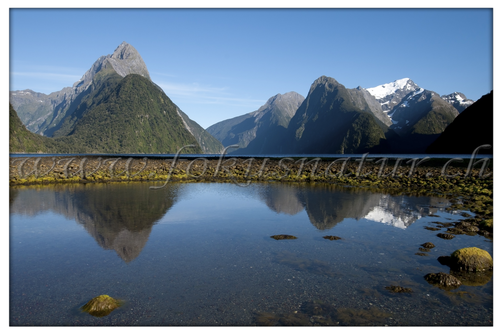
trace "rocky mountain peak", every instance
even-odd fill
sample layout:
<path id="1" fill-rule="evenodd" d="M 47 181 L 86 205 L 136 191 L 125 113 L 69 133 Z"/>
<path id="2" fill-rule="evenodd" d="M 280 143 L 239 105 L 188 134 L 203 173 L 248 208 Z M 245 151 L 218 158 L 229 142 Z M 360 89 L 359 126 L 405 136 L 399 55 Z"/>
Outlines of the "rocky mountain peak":
<path id="1" fill-rule="evenodd" d="M 284 94 L 280 94 L 280 93 L 268 99 L 266 103 L 259 109 L 263 109 L 270 106 L 273 106 L 285 103 L 289 103 L 289 102 L 297 104 L 299 106 L 304 99 L 304 97 L 296 92 L 292 91 Z"/>
<path id="2" fill-rule="evenodd" d="M 132 46 L 126 42 L 122 42 L 116 49 L 113 54 L 106 56 L 105 61 L 109 63 L 117 73 L 123 77 L 127 76 L 129 74 L 138 74 L 150 80 L 151 80 L 150 76 L 145 63 L 137 50 Z"/>
<path id="3" fill-rule="evenodd" d="M 441 96 L 442 99 L 457 109 L 458 112 L 460 113 L 468 107 L 474 103 L 474 101 L 470 99 L 469 99 L 463 94 L 459 92 L 455 92 L 450 94 Z"/>
<path id="4" fill-rule="evenodd" d="M 390 112 L 396 105 L 400 103 L 403 98 L 410 93 L 418 90 L 420 87 L 413 82 L 410 78 L 402 78 L 394 81 L 390 83 L 383 84 L 378 86 L 366 89 L 370 94 L 374 96 L 381 105 L 384 112 Z"/>
<path id="5" fill-rule="evenodd" d="M 124 41 L 116 48 L 114 52 L 110 57 L 110 58 L 121 59 L 121 60 L 126 59 L 131 59 L 135 58 L 140 55 L 139 54 L 135 48 L 126 42 Z"/>
<path id="6" fill-rule="evenodd" d="M 279 123 L 286 127 L 290 119 L 295 115 L 296 111 L 301 104 L 305 98 L 301 95 L 297 93 L 292 91 L 284 94 L 277 94 L 267 100 L 267 102 L 256 111 L 250 114 L 255 118 L 255 123 L 259 122 L 263 116 L 269 113 L 275 114 L 279 119 Z"/>

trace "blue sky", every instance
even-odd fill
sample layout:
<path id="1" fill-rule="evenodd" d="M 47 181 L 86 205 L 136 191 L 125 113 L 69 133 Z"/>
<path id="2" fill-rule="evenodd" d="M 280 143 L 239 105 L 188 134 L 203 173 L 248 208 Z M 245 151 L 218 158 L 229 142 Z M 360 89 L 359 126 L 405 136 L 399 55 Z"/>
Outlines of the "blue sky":
<path id="1" fill-rule="evenodd" d="M 492 11 L 488 9 L 10 9 L 10 90 L 29 89 L 44 93 L 57 91 L 76 82 L 98 57 L 112 53 L 123 40 L 138 50 L 146 64 L 152 78 L 183 111 L 205 128 L 217 122 L 256 110 L 275 94 L 295 91 L 306 96 L 313 81 L 321 75 L 333 77 L 348 88 L 360 86 L 367 88 L 408 77 L 420 86 L 443 95 L 458 91 L 475 100 L 493 89 Z"/>

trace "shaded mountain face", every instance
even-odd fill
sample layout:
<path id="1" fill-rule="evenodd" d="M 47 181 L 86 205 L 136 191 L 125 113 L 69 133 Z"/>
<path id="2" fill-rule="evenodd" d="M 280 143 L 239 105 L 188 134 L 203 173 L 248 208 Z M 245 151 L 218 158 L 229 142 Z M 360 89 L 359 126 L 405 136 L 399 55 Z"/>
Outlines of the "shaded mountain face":
<path id="1" fill-rule="evenodd" d="M 239 148 L 234 153 L 245 153 L 258 154 L 262 153 L 259 148 L 260 144 L 267 141 L 267 137 L 275 136 L 279 128 L 286 129 L 291 119 L 300 105 L 305 98 L 296 92 L 291 92 L 284 94 L 278 94 L 272 97 L 262 106 L 257 110 L 248 114 L 240 116 L 214 124 L 206 130 L 222 143 L 226 147 L 232 145 L 239 145 Z M 257 140 L 252 150 L 246 150 L 249 144 Z"/>
<path id="2" fill-rule="evenodd" d="M 402 100 L 391 112 L 393 123 L 391 127 L 398 134 L 403 135 L 416 133 L 421 134 L 439 134 L 443 132 L 447 125 L 451 123 L 458 114 L 457 110 L 440 98 L 438 94 L 433 92 L 422 89 L 419 89 L 405 96 Z"/>
<path id="3" fill-rule="evenodd" d="M 38 189 L 27 189 L 16 190 L 10 205 L 10 213 L 34 216 L 49 210 L 62 215 L 81 224 L 103 249 L 112 250 L 125 262 L 130 262 L 137 258 L 146 244 L 154 224 L 165 215 L 178 199 L 178 185 L 170 184 L 164 189 L 165 195 L 160 197 L 157 192 L 152 192 L 147 185 L 141 184 L 114 185 L 94 184 L 90 186 L 77 185 L 51 186 Z"/>
<path id="4" fill-rule="evenodd" d="M 383 111 L 382 106 L 376 99 L 374 96 L 369 93 L 369 91 L 359 86 L 354 89 L 349 89 L 347 90 L 351 96 L 351 98 L 356 107 L 362 110 L 370 113 L 381 122 L 385 125 L 388 126 L 392 125 L 392 122 L 389 116 Z"/>
<path id="5" fill-rule="evenodd" d="M 166 107 L 162 111 L 168 120 L 173 120 L 173 124 L 167 126 L 158 115 L 157 107 L 151 113 L 141 109 L 150 106 L 151 101 L 159 107 L 159 102 L 154 100 L 125 101 L 125 97 L 122 93 L 121 105 L 114 105 L 108 113 L 102 112 L 100 117 L 92 110 L 107 103 L 111 94 L 117 94 L 116 87 L 126 87 L 121 84 L 122 80 L 132 75 L 137 77 L 128 81 L 139 81 L 138 77 L 151 85 L 142 84 L 140 88 L 151 90 L 151 92 L 137 92 L 134 97 L 140 99 L 160 95 L 160 104 L 166 103 L 175 106 L 158 86 L 151 82 L 148 70 L 140 55 L 134 47 L 124 42 L 110 55 L 100 57 L 73 87 L 67 87 L 58 92 L 47 95 L 33 92 L 28 90 L 11 92 L 10 97 L 13 104 L 19 108 L 19 113 L 24 116 L 23 122 L 28 125 L 28 129 L 49 137 L 62 138 L 73 137 L 62 141 L 90 148 L 83 151 L 74 150 L 69 152 L 97 152 L 98 148 L 100 153 L 120 153 L 112 151 L 120 146 L 124 153 L 142 152 L 147 153 L 174 153 L 182 146 L 194 143 L 193 138 L 205 148 L 203 152 L 212 151 L 218 153 L 221 148 L 217 141 L 195 122 L 191 120 L 177 108 Z M 91 110 L 94 115 L 92 119 L 96 122 L 92 135 L 96 134 L 105 127 L 109 127 L 108 132 L 112 129 L 120 129 L 118 133 L 113 134 L 116 140 L 105 140 L 102 145 L 79 131 L 83 125 L 79 124 Z M 139 108 L 137 116 L 126 112 L 123 118 L 119 116 L 121 107 L 129 108 L 132 104 Z M 127 141 L 136 135 L 140 141 L 139 147 L 121 142 L 124 135 Z M 75 141 L 75 136 L 69 136 L 80 133 L 79 140 L 84 136 L 91 142 Z M 116 96 L 111 96 L 110 100 L 117 102 Z M 198 148 L 187 152 L 202 152 Z M 151 117 L 157 113 L 157 118 L 152 122 Z M 140 118 L 141 125 L 134 124 Z M 180 125 L 184 130 L 174 129 Z M 84 123 L 88 125 L 89 115 Z M 190 138 L 185 142 L 187 132 Z M 128 129 L 133 133 L 124 133 Z M 174 137 L 167 141 L 167 136 Z M 163 147 L 166 142 L 171 144 Z M 150 120 L 144 123 L 143 119 Z"/>
<path id="6" fill-rule="evenodd" d="M 456 108 L 459 113 L 463 112 L 467 107 L 471 106 L 474 102 L 473 100 L 467 99 L 465 95 L 461 93 L 457 92 L 455 92 L 450 94 L 441 96 L 442 99 L 451 105 Z"/>
<path id="7" fill-rule="evenodd" d="M 350 92 L 333 78 L 322 76 L 313 83 L 307 96 L 290 122 L 285 140 L 279 141 L 276 146 L 277 153 L 315 153 L 327 154 L 368 152 L 377 147 L 385 140 L 386 125 L 378 120 L 372 112 L 371 108 L 364 99 L 360 97 L 355 103 L 353 98 L 354 92 Z"/>
<path id="8" fill-rule="evenodd" d="M 427 149 L 427 153 L 436 154 L 440 153 L 449 154 L 472 154 L 477 147 L 487 144 L 491 145 L 491 149 L 483 149 L 478 152 L 482 154 L 493 154 L 493 91 L 485 95 L 462 112 Z"/>
<path id="9" fill-rule="evenodd" d="M 420 88 L 406 95 L 399 104 L 395 106 L 389 114 L 392 118 L 394 124 L 390 127 L 399 135 L 399 139 L 392 143 L 393 151 L 397 153 L 403 152 L 412 153 L 423 153 L 426 149 L 446 128 L 458 115 L 458 111 L 452 106 L 444 101 L 437 93 Z"/>

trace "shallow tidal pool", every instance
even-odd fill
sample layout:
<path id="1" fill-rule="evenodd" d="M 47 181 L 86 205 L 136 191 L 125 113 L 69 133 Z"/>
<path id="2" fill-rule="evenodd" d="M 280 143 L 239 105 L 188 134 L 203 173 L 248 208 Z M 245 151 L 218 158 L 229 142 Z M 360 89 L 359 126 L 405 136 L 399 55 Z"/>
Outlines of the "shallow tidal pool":
<path id="1" fill-rule="evenodd" d="M 448 211 L 449 201 L 444 198 L 399 196 L 328 186 L 257 183 L 244 187 L 233 184 L 206 183 L 170 184 L 160 190 L 149 189 L 154 183 L 121 183 L 10 188 L 10 325 L 161 325 L 199 326 L 204 325 L 245 326 L 249 325 L 432 326 L 491 326 L 493 319 L 493 283 L 491 275 L 448 292 L 430 284 L 423 278 L 427 273 L 451 272 L 436 259 L 464 247 L 478 247 L 493 254 L 493 242 L 481 236 L 457 235 L 451 240 L 440 239 L 437 234 L 446 230 L 431 231 L 424 227 L 436 227 L 435 222 L 453 222 L 465 219 L 460 213 Z M 81 306 L 102 293 L 121 300 L 123 305 L 105 317 L 95 317 L 81 311 Z M 411 289 L 412 293 L 394 293 L 385 288 L 394 285 Z M 292 234 L 296 239 L 274 240 L 271 235 Z M 427 252 L 418 250 L 424 242 L 431 242 L 436 246 Z M 326 240 L 323 236 L 338 236 L 340 240 Z"/>

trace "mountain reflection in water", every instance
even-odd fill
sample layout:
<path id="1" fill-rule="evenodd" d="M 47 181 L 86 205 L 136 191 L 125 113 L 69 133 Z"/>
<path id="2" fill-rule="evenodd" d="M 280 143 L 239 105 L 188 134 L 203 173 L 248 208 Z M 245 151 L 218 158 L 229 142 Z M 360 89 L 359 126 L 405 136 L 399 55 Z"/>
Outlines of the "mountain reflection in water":
<path id="1" fill-rule="evenodd" d="M 19 188 L 10 188 L 10 213 L 34 216 L 49 210 L 62 215 L 81 224 L 103 249 L 115 251 L 123 261 L 128 263 L 137 258 L 147 243 L 153 226 L 166 215 L 172 206 L 190 196 L 190 185 L 172 183 L 160 190 L 149 190 L 150 184 L 140 183 L 131 184 L 111 184 L 67 185 Z M 239 187 L 232 185 L 234 191 L 245 193 L 263 202 L 273 211 L 280 214 L 295 215 L 305 210 L 312 225 L 319 230 L 329 230 L 348 218 L 359 220 L 364 219 L 392 225 L 401 228 L 406 228 L 419 218 L 436 212 L 438 207 L 444 207 L 446 200 L 439 198 L 403 196 L 394 196 L 351 188 L 339 188 L 332 186 L 319 186 L 280 184 L 254 184 L 249 187 Z"/>
<path id="2" fill-rule="evenodd" d="M 123 261 L 129 262 L 135 259 L 141 252 L 148 240 L 153 225 L 164 216 L 177 200 L 176 186 L 169 187 L 160 192 L 151 191 L 146 184 L 94 184 L 92 185 L 71 185 L 30 188 L 19 190 L 11 190 L 11 198 L 15 198 L 10 205 L 10 212 L 32 216 L 37 215 L 47 210 L 51 210 L 77 222 L 92 236 L 101 247 L 107 250 L 114 250 Z"/>
<path id="3" fill-rule="evenodd" d="M 401 228 L 406 228 L 421 217 L 435 213 L 439 207 L 444 207 L 447 201 L 441 198 L 404 196 L 395 196 L 379 193 L 374 193 L 356 188 L 339 188 L 332 186 L 317 185 L 313 186 L 303 186 L 284 184 L 271 184 L 263 187 L 260 193 L 260 197 L 270 209 L 278 213 L 283 213 L 294 215 L 306 209 L 310 221 L 318 230 L 329 230 L 347 218 L 370 220 L 395 226 Z"/>

